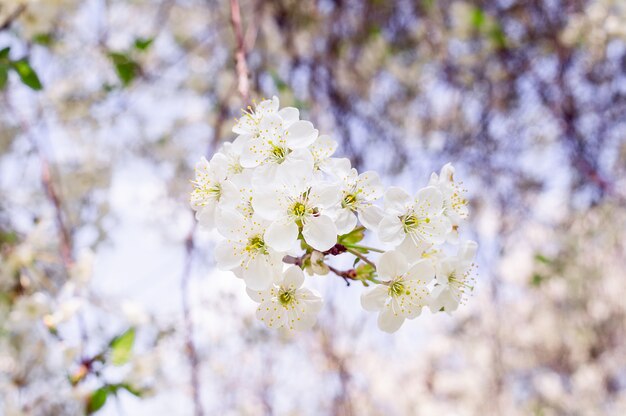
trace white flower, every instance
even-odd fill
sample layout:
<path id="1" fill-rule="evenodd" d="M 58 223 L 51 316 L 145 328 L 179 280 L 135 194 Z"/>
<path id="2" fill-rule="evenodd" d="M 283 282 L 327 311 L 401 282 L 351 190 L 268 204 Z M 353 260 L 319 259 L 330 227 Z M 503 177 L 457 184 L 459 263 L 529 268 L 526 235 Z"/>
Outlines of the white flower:
<path id="1" fill-rule="evenodd" d="M 248 136 L 254 136 L 258 135 L 259 125 L 265 116 L 269 114 L 274 114 L 278 111 L 279 105 L 279 99 L 275 96 L 270 100 L 264 100 L 257 104 L 256 104 L 254 109 L 249 106 L 247 111 L 244 111 L 242 116 L 236 123 L 232 130 L 236 134 Z"/>
<path id="2" fill-rule="evenodd" d="M 348 164 L 348 170 L 350 163 L 348 159 L 337 159 L 331 157 L 338 147 L 338 143 L 327 135 L 321 135 L 309 146 L 309 150 L 313 157 L 314 165 L 314 170 L 328 173 L 332 168 L 334 161 L 340 160 L 343 162 Z"/>
<path id="3" fill-rule="evenodd" d="M 321 276 L 328 274 L 330 270 L 328 266 L 325 262 L 325 255 L 317 250 L 313 250 L 309 259 L 308 266 L 306 269 L 308 274 L 311 275 L 316 274 Z"/>
<path id="4" fill-rule="evenodd" d="M 428 260 L 421 260 L 410 266 L 407 260 L 401 253 L 391 251 L 383 254 L 378 261 L 377 268 L 378 279 L 384 282 L 361 296 L 361 304 L 366 311 L 379 311 L 378 325 L 381 330 L 391 333 L 399 329 L 405 319 L 413 319 L 420 315 L 422 308 L 429 304 L 429 293 L 426 285 L 431 281 L 435 273 L 432 263 Z"/>
<path id="5" fill-rule="evenodd" d="M 291 330 L 305 330 L 310 328 L 315 324 L 317 315 L 322 306 L 322 299 L 318 294 L 306 288 L 301 287 L 304 281 L 303 271 L 298 266 L 290 266 L 283 274 L 281 280 L 272 285 L 269 289 L 262 291 L 255 291 L 248 288 L 247 292 L 253 300 L 260 303 L 256 312 L 257 318 L 262 321 L 270 328 L 285 328 Z"/>
<path id="6" fill-rule="evenodd" d="M 248 218 L 252 218 L 254 211 L 252 204 L 253 194 L 253 187 L 252 183 L 253 173 L 251 170 L 245 170 L 227 181 L 226 186 L 222 186 L 222 194 L 219 203 L 219 209 L 227 211 L 236 211 Z"/>
<path id="7" fill-rule="evenodd" d="M 309 121 L 296 121 L 292 123 L 285 123 L 283 119 L 277 114 L 272 114 L 264 117 L 259 125 L 258 136 L 247 138 L 243 146 L 241 161 L 242 166 L 249 168 L 253 168 L 260 165 L 269 164 L 281 164 L 285 161 L 290 159 L 290 154 L 295 150 L 300 149 L 311 155 L 307 148 L 317 139 L 318 132 Z"/>
<path id="8" fill-rule="evenodd" d="M 264 238 L 267 223 L 255 216 L 249 218 L 239 213 L 221 211 L 217 225 L 218 231 L 228 240 L 220 241 L 215 250 L 215 256 L 218 267 L 224 270 L 231 270 L 244 279 L 247 287 L 256 290 L 265 290 L 279 274 L 281 269 L 283 254 L 276 251 L 267 245 Z"/>
<path id="9" fill-rule="evenodd" d="M 52 308 L 52 301 L 49 296 L 43 292 L 36 292 L 28 296 L 20 296 L 15 303 L 9 317 L 9 321 L 19 326 L 26 325 L 24 326 L 32 325 L 32 321 L 40 319 L 45 315 L 51 312 Z"/>
<path id="10" fill-rule="evenodd" d="M 450 230 L 450 222 L 443 214 L 443 197 L 440 191 L 434 187 L 429 186 L 419 190 L 414 199 L 401 188 L 392 187 L 387 190 L 384 197 L 384 216 L 378 227 L 378 236 L 381 241 L 396 246 L 408 238 L 416 244 L 422 240 L 434 244 L 440 244 L 444 242 L 447 234 Z"/>
<path id="11" fill-rule="evenodd" d="M 429 182 L 429 186 L 434 186 L 441 191 L 443 196 L 444 210 L 444 215 L 450 219 L 452 228 L 449 238 L 450 242 L 456 242 L 458 239 L 458 229 L 460 224 L 468 217 L 469 211 L 467 206 L 468 202 L 464 195 L 465 191 L 454 179 L 455 168 L 448 162 L 441 170 L 439 175 L 433 172 Z"/>
<path id="12" fill-rule="evenodd" d="M 473 290 L 474 280 L 472 276 L 473 266 L 473 262 L 477 249 L 477 243 L 473 241 L 467 241 L 459 247 L 458 255 L 443 259 L 438 262 L 436 269 L 436 285 L 432 292 L 433 300 L 430 306 L 432 312 L 440 311 L 442 308 L 447 312 L 451 312 L 457 309 L 460 303 L 462 303 L 467 295 L 467 291 Z"/>
<path id="13" fill-rule="evenodd" d="M 253 206 L 256 213 L 271 222 L 265 235 L 265 240 L 270 247 L 280 251 L 289 251 L 294 247 L 301 231 L 305 241 L 313 248 L 320 251 L 326 251 L 336 244 L 337 238 L 337 228 L 331 217 L 325 214 L 325 210 L 339 203 L 339 196 L 338 187 L 334 184 L 318 182 L 308 185 L 306 178 L 291 177 L 269 190 L 258 190 L 253 199 Z M 293 179 L 293 184 L 288 180 Z"/>
<path id="14" fill-rule="evenodd" d="M 353 168 L 348 170 L 345 174 L 341 176 L 341 207 L 338 211 L 336 221 L 339 234 L 346 234 L 353 230 L 357 223 L 357 214 L 360 221 L 365 227 L 371 229 L 377 227 L 382 218 L 382 210 L 378 207 L 373 205 L 373 202 L 379 199 L 383 194 L 383 188 L 377 172 L 369 171 L 359 175 L 356 169 Z"/>
<path id="15" fill-rule="evenodd" d="M 226 173 L 225 166 L 220 163 L 210 163 L 203 156 L 200 161 L 196 166 L 196 178 L 192 182 L 194 186 L 190 199 L 190 205 L 196 212 L 196 219 L 205 227 L 212 228 L 215 224 L 216 210 L 222 194 L 224 186 L 232 186 L 226 182 Z"/>
<path id="16" fill-rule="evenodd" d="M 240 160 L 242 152 L 244 140 L 240 137 L 239 137 L 232 142 L 228 142 L 224 143 L 211 159 L 211 164 L 219 166 L 220 171 L 224 173 L 225 177 L 230 178 L 238 174 L 242 173 L 244 169 Z"/>

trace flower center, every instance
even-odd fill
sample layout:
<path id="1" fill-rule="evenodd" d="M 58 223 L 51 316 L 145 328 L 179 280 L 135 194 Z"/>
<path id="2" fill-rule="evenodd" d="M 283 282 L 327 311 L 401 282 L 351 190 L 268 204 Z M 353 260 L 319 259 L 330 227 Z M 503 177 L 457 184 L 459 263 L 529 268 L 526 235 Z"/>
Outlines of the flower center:
<path id="1" fill-rule="evenodd" d="M 389 295 L 393 297 L 399 296 L 403 294 L 405 291 L 405 287 L 402 283 L 401 281 L 396 281 L 392 283 L 391 283 L 389 287 Z"/>
<path id="2" fill-rule="evenodd" d="M 298 218 L 302 218 L 306 213 L 306 206 L 301 202 L 297 202 L 293 205 L 292 209 L 293 215 Z"/>
<path id="3" fill-rule="evenodd" d="M 357 198 L 355 194 L 350 193 L 345 195 L 342 201 L 342 207 L 345 208 L 351 207 L 356 202 Z"/>
<path id="4" fill-rule="evenodd" d="M 285 159 L 289 152 L 289 150 L 277 145 L 272 145 L 271 154 L 271 158 L 277 162 L 278 163 L 282 163 Z"/>
<path id="5" fill-rule="evenodd" d="M 281 289 L 281 290 L 278 297 L 279 302 L 285 307 L 289 305 L 293 302 L 295 301 L 295 290 L 291 290 Z"/>
<path id="6" fill-rule="evenodd" d="M 230 173 L 237 174 L 243 172 L 243 168 L 238 159 L 229 165 L 229 169 Z"/>
<path id="7" fill-rule="evenodd" d="M 404 230 L 407 233 L 413 231 L 419 227 L 420 223 L 430 223 L 430 218 L 426 217 L 427 218 L 420 218 L 413 213 L 400 217 Z"/>
<path id="8" fill-rule="evenodd" d="M 207 190 L 209 194 L 210 195 L 214 197 L 218 202 L 221 196 L 222 189 L 220 184 L 217 184 L 212 187 L 211 187 Z"/>
<path id="9" fill-rule="evenodd" d="M 246 247 L 246 251 L 251 252 L 259 252 L 265 254 L 267 253 L 267 251 L 264 240 L 263 240 L 262 236 L 258 235 L 260 236 L 255 236 L 249 239 Z"/>

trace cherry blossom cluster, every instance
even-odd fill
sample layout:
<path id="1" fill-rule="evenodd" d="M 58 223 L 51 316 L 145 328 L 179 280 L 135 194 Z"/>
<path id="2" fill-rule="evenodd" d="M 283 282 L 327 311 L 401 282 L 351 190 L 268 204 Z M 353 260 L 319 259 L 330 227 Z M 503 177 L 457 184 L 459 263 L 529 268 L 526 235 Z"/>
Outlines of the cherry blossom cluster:
<path id="1" fill-rule="evenodd" d="M 235 141 L 226 143 L 209 161 L 204 158 L 198 163 L 190 202 L 201 225 L 219 232 L 221 239 L 215 248 L 215 259 L 219 269 L 231 271 L 245 281 L 248 295 L 259 304 L 255 315 L 269 327 L 300 331 L 312 327 L 322 306 L 322 299 L 318 293 L 303 286 L 305 275 L 326 275 L 332 272 L 349 282 L 358 281 L 368 288 L 360 299 L 364 310 L 378 312 L 378 325 L 383 331 L 394 332 L 408 319 L 416 318 L 426 306 L 434 312 L 455 310 L 473 288 L 473 261 L 477 247 L 474 241 L 459 242 L 459 229 L 469 212 L 461 184 L 454 180 L 454 168 L 447 163 L 439 174 L 433 173 L 428 184 L 413 195 L 398 187 L 384 187 L 377 173 L 370 171 L 359 174 L 346 158 L 332 157 L 338 144 L 327 135 L 320 135 L 311 122 L 300 119 L 299 111 L 293 107 L 280 108 L 277 97 L 248 108 L 234 126 Z M 340 270 L 329 263 L 330 258 L 346 253 L 355 257 L 352 269 Z M 377 241 L 366 247 L 361 241 Z M 376 260 L 367 257 L 371 254 L 378 255 Z"/>

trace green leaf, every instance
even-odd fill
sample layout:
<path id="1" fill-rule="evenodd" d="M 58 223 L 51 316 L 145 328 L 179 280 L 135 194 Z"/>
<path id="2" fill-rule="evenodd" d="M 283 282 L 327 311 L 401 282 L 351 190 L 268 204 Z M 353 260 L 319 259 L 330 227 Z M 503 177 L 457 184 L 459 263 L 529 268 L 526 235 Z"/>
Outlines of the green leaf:
<path id="1" fill-rule="evenodd" d="M 134 344 L 135 338 L 135 329 L 131 328 L 125 332 L 121 335 L 115 338 L 110 342 L 111 356 L 111 360 L 112 364 L 117 366 L 126 364 L 131 356 L 132 348 Z"/>
<path id="2" fill-rule="evenodd" d="M 6 86 L 8 79 L 8 71 L 9 67 L 7 65 L 0 63 L 0 90 L 3 90 Z"/>
<path id="3" fill-rule="evenodd" d="M 17 72 L 20 78 L 25 85 L 36 91 L 41 90 L 43 87 L 41 83 L 37 74 L 26 59 L 23 59 L 18 61 L 13 61 L 11 64 L 12 68 Z"/>
<path id="4" fill-rule="evenodd" d="M 493 28 L 489 32 L 489 36 L 492 41 L 495 45 L 497 47 L 501 49 L 506 47 L 507 42 L 505 33 L 499 24 L 495 23 Z"/>
<path id="5" fill-rule="evenodd" d="M 365 263 L 363 263 L 355 269 L 356 273 L 358 279 L 364 282 L 373 279 L 375 276 L 376 271 L 374 267 L 369 264 Z"/>
<path id="6" fill-rule="evenodd" d="M 358 243 L 363 239 L 365 234 L 363 227 L 357 227 L 349 233 L 339 236 L 338 241 L 339 244 L 349 245 L 353 245 Z"/>
<path id="7" fill-rule="evenodd" d="M 133 395 L 137 397 L 141 397 L 142 393 L 142 392 L 131 385 L 127 383 L 122 383 L 118 385 L 120 389 L 121 388 L 124 389 Z"/>
<path id="8" fill-rule="evenodd" d="M 0 61 L 4 61 L 8 62 L 9 60 L 9 55 L 11 47 L 7 47 L 1 50 L 0 51 Z"/>
<path id="9" fill-rule="evenodd" d="M 32 39 L 34 43 L 39 44 L 43 46 L 50 46 L 53 42 L 54 38 L 53 37 L 50 33 L 41 33 L 36 35 L 32 37 Z"/>
<path id="10" fill-rule="evenodd" d="M 548 264 L 550 264 L 551 260 L 546 257 L 540 254 L 536 254 L 535 256 L 535 260 L 541 263 Z"/>
<path id="11" fill-rule="evenodd" d="M 98 389 L 92 393 L 88 400 L 87 407 L 87 414 L 92 414 L 96 412 L 102 408 L 105 404 L 110 390 L 107 385 Z"/>
<path id="12" fill-rule="evenodd" d="M 531 284 L 534 286 L 540 286 L 544 280 L 545 280 L 543 276 L 537 273 L 535 273 L 532 277 Z"/>
<path id="13" fill-rule="evenodd" d="M 353 263 L 353 268 L 356 267 L 357 263 L 361 260 L 359 257 L 356 257 Z"/>
<path id="14" fill-rule="evenodd" d="M 17 243 L 18 239 L 18 238 L 17 234 L 13 231 L 7 231 L 7 232 L 0 230 L 0 245 L 5 244 L 13 245 L 13 244 Z"/>
<path id="15" fill-rule="evenodd" d="M 124 86 L 130 85 L 135 78 L 140 74 L 140 67 L 137 62 L 131 59 L 128 55 L 121 53 L 111 52 L 109 56 L 115 66 L 116 72 L 120 80 Z"/>
<path id="16" fill-rule="evenodd" d="M 486 20 L 486 17 L 484 13 L 480 8 L 476 7 L 472 10 L 470 17 L 470 21 L 472 25 L 473 26 L 478 29 L 480 29 L 484 24 Z"/>
<path id="17" fill-rule="evenodd" d="M 146 50 L 150 47 L 154 40 L 153 38 L 136 38 L 134 43 L 134 47 L 139 50 L 144 51 Z"/>

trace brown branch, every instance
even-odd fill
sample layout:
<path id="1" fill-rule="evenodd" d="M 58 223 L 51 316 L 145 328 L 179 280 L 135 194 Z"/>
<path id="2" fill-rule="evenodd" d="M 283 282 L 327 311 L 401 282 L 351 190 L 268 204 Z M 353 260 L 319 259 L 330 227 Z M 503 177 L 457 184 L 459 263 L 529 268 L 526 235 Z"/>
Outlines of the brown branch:
<path id="1" fill-rule="evenodd" d="M 5 22 L 0 23 L 0 31 L 2 31 L 8 29 L 13 23 L 26 9 L 26 6 L 27 5 L 23 4 L 18 7 L 9 15 L 7 17 L 4 21 Z"/>
<path id="2" fill-rule="evenodd" d="M 182 304 L 185 333 L 185 349 L 191 371 L 191 382 L 194 411 L 194 416 L 203 416 L 204 412 L 200 396 L 200 381 L 199 360 L 197 350 L 194 343 L 194 323 L 191 315 L 191 311 L 188 288 L 191 275 L 191 268 L 193 261 L 193 254 L 195 246 L 194 239 L 194 235 L 197 223 L 194 218 L 193 224 L 185 240 L 185 261 L 182 274 L 181 283 Z"/>
<path id="3" fill-rule="evenodd" d="M 238 91 L 242 98 L 244 106 L 247 105 L 249 98 L 249 73 L 246 58 L 246 52 L 245 41 L 242 26 L 239 0 L 230 0 L 231 20 L 236 43 L 235 57 L 236 65 L 236 71 L 238 83 Z"/>
<path id="4" fill-rule="evenodd" d="M 51 176 L 49 163 L 47 159 L 35 144 L 35 149 L 39 156 L 41 168 L 41 181 L 46 193 L 47 197 L 54 207 L 55 215 L 55 220 L 59 236 L 61 258 L 66 269 L 70 268 L 74 262 L 71 235 L 64 219 L 63 211 L 61 201 L 52 181 Z"/>
<path id="5" fill-rule="evenodd" d="M 70 229 L 65 220 L 61 199 L 53 183 L 49 161 L 44 153 L 41 149 L 36 139 L 32 133 L 31 125 L 26 121 L 22 115 L 15 110 L 7 98 L 7 107 L 13 113 L 19 124 L 22 131 L 26 136 L 30 142 L 40 162 L 41 172 L 41 182 L 47 198 L 53 206 L 55 215 L 55 219 L 59 240 L 59 248 L 63 265 L 68 272 L 74 262 L 72 237 Z"/>
<path id="6" fill-rule="evenodd" d="M 346 251 L 352 254 L 371 266 L 375 268 L 376 268 L 376 265 L 366 257 L 362 254 L 355 250 L 348 247 L 346 247 Z"/>
<path id="7" fill-rule="evenodd" d="M 347 286 L 350 286 L 350 280 L 354 280 L 358 281 L 359 280 L 357 276 L 355 269 L 351 269 L 344 271 L 339 270 L 329 265 L 327 265 L 330 271 L 331 271 L 338 276 L 343 278 L 346 283 Z"/>
<path id="8" fill-rule="evenodd" d="M 200 359 L 194 341 L 195 326 L 191 314 L 191 305 L 189 297 L 189 285 L 191 277 L 191 269 L 195 248 L 195 232 L 197 228 L 197 222 L 194 218 L 190 229 L 184 242 L 185 246 L 185 262 L 183 268 L 181 279 L 181 298 L 183 313 L 185 348 L 188 361 L 190 366 L 192 395 L 195 416 L 204 416 L 204 411 L 200 394 L 201 389 L 200 382 Z M 214 153 L 220 140 L 221 130 L 227 116 L 228 108 L 225 102 L 221 102 L 219 106 L 217 118 L 213 131 L 213 136 L 208 142 L 206 156 L 209 157 Z"/>

